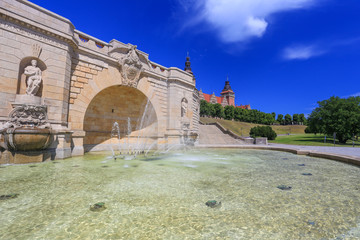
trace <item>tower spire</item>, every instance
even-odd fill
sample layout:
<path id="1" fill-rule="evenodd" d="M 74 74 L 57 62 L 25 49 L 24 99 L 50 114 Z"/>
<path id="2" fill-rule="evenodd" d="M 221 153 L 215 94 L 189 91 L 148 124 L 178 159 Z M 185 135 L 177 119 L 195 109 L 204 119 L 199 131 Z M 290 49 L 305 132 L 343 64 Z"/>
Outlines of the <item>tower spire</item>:
<path id="1" fill-rule="evenodd" d="M 195 84 L 195 77 L 193 73 L 191 68 L 191 64 L 189 54 L 189 53 L 187 50 L 187 55 L 185 65 L 184 71 L 185 71 L 193 75 L 193 80 Z"/>
<path id="2" fill-rule="evenodd" d="M 221 96 L 225 98 L 228 104 L 228 105 L 235 106 L 235 94 L 233 90 L 231 88 L 229 80 L 229 76 L 227 74 L 227 79 L 226 79 L 224 88 L 221 93 Z"/>
<path id="3" fill-rule="evenodd" d="M 185 63 L 185 67 L 184 69 L 185 71 L 190 73 L 193 74 L 192 72 L 190 59 L 189 54 L 189 52 L 187 52 L 186 62 Z"/>

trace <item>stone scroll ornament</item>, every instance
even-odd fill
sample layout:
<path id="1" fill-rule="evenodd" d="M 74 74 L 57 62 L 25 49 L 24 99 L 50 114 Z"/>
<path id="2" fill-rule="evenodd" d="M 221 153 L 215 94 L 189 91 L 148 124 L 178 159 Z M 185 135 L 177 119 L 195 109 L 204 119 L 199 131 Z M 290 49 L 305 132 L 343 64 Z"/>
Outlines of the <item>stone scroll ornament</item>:
<path id="1" fill-rule="evenodd" d="M 143 69 L 143 65 L 139 58 L 139 57 L 136 51 L 136 46 L 133 45 L 127 54 L 119 59 L 119 63 L 122 67 L 122 71 L 121 73 L 124 80 L 123 81 L 123 85 L 124 85 L 136 88 L 139 80 L 140 74 L 142 73 Z"/>

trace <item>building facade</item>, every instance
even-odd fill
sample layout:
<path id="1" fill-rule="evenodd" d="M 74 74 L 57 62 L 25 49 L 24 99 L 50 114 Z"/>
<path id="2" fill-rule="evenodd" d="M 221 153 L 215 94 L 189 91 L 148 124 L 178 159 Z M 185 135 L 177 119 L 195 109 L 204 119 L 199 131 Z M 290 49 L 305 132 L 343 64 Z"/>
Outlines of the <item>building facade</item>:
<path id="1" fill-rule="evenodd" d="M 108 150 L 114 139 L 111 134 L 114 121 L 120 126 L 119 138 L 129 137 L 131 142 L 136 142 L 140 138 L 147 138 L 148 143 L 158 148 L 171 144 L 182 143 L 184 136 L 191 134 L 197 135 L 199 118 L 199 97 L 193 74 L 175 67 L 165 67 L 150 60 L 148 54 L 138 49 L 136 45 L 123 43 L 117 40 L 105 42 L 80 31 L 67 19 L 25 0 L 1 0 L 0 5 L 0 128 L 4 134 L 6 129 L 33 126 L 41 128 L 51 128 L 53 139 L 48 149 L 52 150 L 53 158 L 62 158 L 83 154 L 88 151 L 101 150 Z M 30 113 L 26 106 L 42 106 L 43 112 L 38 115 L 38 108 Z M 0 151 L 5 152 L 7 147 L 3 136 L 0 141 Z M 22 113 L 18 108 L 21 104 L 23 108 Z"/>
<path id="2" fill-rule="evenodd" d="M 250 104 L 246 105 L 242 105 L 236 106 L 235 103 L 235 94 L 233 90 L 231 89 L 230 82 L 227 80 L 225 83 L 224 89 L 221 91 L 220 96 L 216 96 L 215 93 L 211 94 L 207 94 L 202 92 L 202 90 L 199 91 L 199 96 L 200 100 L 204 100 L 210 103 L 215 104 L 217 103 L 222 105 L 223 107 L 228 106 L 232 106 L 244 109 L 248 109 L 249 110 L 251 109 Z"/>

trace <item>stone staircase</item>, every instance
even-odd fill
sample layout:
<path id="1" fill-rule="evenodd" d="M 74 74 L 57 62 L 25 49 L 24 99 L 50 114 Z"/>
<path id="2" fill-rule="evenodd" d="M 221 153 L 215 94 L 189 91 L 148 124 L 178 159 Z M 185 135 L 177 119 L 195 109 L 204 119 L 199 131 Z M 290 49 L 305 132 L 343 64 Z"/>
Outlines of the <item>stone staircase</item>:
<path id="1" fill-rule="evenodd" d="M 240 139 L 236 139 L 228 134 L 224 133 L 217 125 L 204 125 L 200 124 L 199 127 L 199 139 L 198 144 L 201 145 L 242 145 L 246 143 Z"/>

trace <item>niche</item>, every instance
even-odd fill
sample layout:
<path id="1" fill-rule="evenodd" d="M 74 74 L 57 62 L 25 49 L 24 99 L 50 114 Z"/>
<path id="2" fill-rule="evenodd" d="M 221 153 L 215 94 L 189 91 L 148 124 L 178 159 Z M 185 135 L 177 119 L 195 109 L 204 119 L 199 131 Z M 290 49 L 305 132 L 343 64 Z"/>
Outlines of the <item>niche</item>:
<path id="1" fill-rule="evenodd" d="M 31 62 L 32 60 L 36 60 L 37 61 L 37 65 L 36 65 L 41 71 L 42 81 L 40 87 L 35 96 L 42 97 L 43 83 L 44 79 L 46 75 L 45 71 L 47 68 L 44 62 L 40 59 L 32 56 L 33 57 L 26 57 L 22 59 L 19 65 L 18 79 L 17 86 L 17 90 L 16 94 L 26 94 L 27 85 L 26 81 L 27 77 L 24 73 L 24 71 L 27 66 L 31 66 Z"/>

